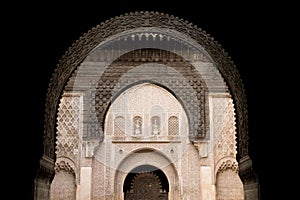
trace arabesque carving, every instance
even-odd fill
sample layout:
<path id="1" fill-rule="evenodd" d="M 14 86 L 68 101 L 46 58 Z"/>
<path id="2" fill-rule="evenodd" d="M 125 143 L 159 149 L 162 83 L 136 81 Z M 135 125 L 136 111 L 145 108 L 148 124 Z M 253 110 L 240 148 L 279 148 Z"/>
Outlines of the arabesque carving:
<path id="1" fill-rule="evenodd" d="M 208 34 L 189 22 L 164 13 L 152 12 L 136 12 L 119 16 L 106 21 L 95 27 L 78 39 L 64 54 L 51 78 L 46 99 L 44 138 L 44 153 L 38 178 L 37 191 L 48 199 L 50 187 L 50 199 L 104 199 L 122 199 L 124 195 L 122 182 L 132 168 L 151 164 L 166 173 L 169 199 L 191 199 L 244 200 L 244 185 L 239 176 L 239 161 L 244 162 L 243 158 L 248 158 L 248 136 L 246 99 L 243 85 L 234 64 L 221 46 Z M 44 161 L 53 162 L 55 174 L 53 179 L 46 177 L 49 183 L 45 184 L 42 170 L 46 170 Z M 147 91 L 130 93 L 129 87 L 147 85 Z M 242 169 L 245 178 L 252 164 L 247 160 Z M 119 96 L 123 97 L 127 94 L 131 95 L 126 101 L 122 101 L 113 106 Z M 161 87 L 162 93 L 155 93 L 150 88 Z M 168 103 L 163 99 L 169 95 L 173 99 Z M 128 110 L 121 112 L 125 104 L 129 105 Z M 142 183 L 149 186 L 149 181 L 145 179 Z M 142 45 L 131 49 L 130 45 Z M 145 188 L 135 187 L 144 192 Z M 66 194 L 60 194 L 64 189 Z M 249 184 L 253 180 L 249 177 Z M 163 103 L 154 100 L 160 99 Z M 256 193 L 249 190 L 245 192 Z M 144 197 L 148 194 L 146 190 Z"/>
<path id="2" fill-rule="evenodd" d="M 239 143 L 239 152 L 241 157 L 248 155 L 248 142 L 247 107 L 245 94 L 242 82 L 237 71 L 235 66 L 226 52 L 210 35 L 203 31 L 195 25 L 186 21 L 167 14 L 155 12 L 133 12 L 110 19 L 93 28 L 81 37 L 68 49 L 59 62 L 55 71 L 52 76 L 48 89 L 46 101 L 44 139 L 44 154 L 50 158 L 54 158 L 54 146 L 53 141 L 56 122 L 55 115 L 60 97 L 67 81 L 71 74 L 76 68 L 97 45 L 109 37 L 130 29 L 142 27 L 155 27 L 168 28 L 180 32 L 189 36 L 200 44 L 209 54 L 217 66 L 227 83 L 234 100 L 237 114 L 237 124 Z"/>
<path id="3" fill-rule="evenodd" d="M 212 96 L 212 101 L 213 113 L 212 111 L 214 128 L 213 132 L 214 136 L 214 141 L 213 141 L 215 160 L 217 161 L 224 157 L 231 156 L 229 157 L 236 158 L 236 131 L 234 114 L 234 108 L 232 100 L 228 94 L 220 94 L 218 95 Z"/>

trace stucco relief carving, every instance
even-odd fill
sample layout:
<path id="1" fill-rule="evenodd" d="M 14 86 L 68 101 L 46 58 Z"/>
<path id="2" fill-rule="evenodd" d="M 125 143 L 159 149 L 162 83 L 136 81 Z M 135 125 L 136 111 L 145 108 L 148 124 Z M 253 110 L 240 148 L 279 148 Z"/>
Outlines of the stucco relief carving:
<path id="1" fill-rule="evenodd" d="M 183 137 L 187 138 L 188 127 L 187 126 L 188 120 L 184 109 L 178 100 L 169 92 L 164 88 L 154 84 L 146 83 L 142 83 L 126 90 L 114 100 L 106 114 L 105 125 L 105 137 L 110 139 L 110 132 L 114 132 L 113 139 L 115 142 L 135 140 L 151 139 L 153 141 L 166 140 L 173 140 Z M 109 122 L 113 122 L 115 126 L 108 126 Z M 108 116 L 115 116 L 114 121 L 113 119 Z"/>
<path id="2" fill-rule="evenodd" d="M 55 171 L 58 172 L 62 170 L 65 170 L 66 172 L 73 173 L 75 172 L 74 168 L 75 168 L 74 164 L 72 164 L 72 160 L 70 163 L 70 160 L 66 159 L 58 159 L 60 160 L 56 162 L 55 167 Z"/>
<path id="3" fill-rule="evenodd" d="M 177 116 L 170 116 L 168 119 L 168 135 L 170 136 L 174 136 L 179 135 L 179 121 Z"/>
<path id="4" fill-rule="evenodd" d="M 79 145 L 81 145 L 79 131 L 80 133 L 80 115 L 82 107 L 82 98 L 79 94 L 75 94 L 65 93 L 61 99 L 59 106 L 57 117 L 57 127 L 56 150 L 56 155 L 57 159 L 56 168 L 59 169 L 62 167 L 71 165 L 69 164 L 73 162 L 72 168 L 76 174 L 77 182 L 79 181 L 79 172 L 77 171 L 79 167 L 80 151 Z M 64 163 L 66 165 L 60 165 Z"/>
<path id="5" fill-rule="evenodd" d="M 237 174 L 239 169 L 238 164 L 234 159 L 230 158 L 225 158 L 223 159 L 217 163 L 217 173 L 219 173 L 223 172 L 228 169 L 230 169 Z"/>
<path id="6" fill-rule="evenodd" d="M 81 102 L 81 97 L 77 95 L 73 96 L 70 94 L 65 94 L 61 99 L 58 111 L 57 124 L 56 150 L 56 155 L 59 159 L 59 157 L 68 157 L 73 160 L 76 160 L 78 152 L 80 138 L 79 140 L 79 130 Z"/>
<path id="7" fill-rule="evenodd" d="M 89 52 L 95 48 L 100 43 L 110 36 L 120 33 L 123 31 L 139 27 L 155 27 L 168 28 L 188 35 L 199 43 L 210 55 L 223 75 L 225 80 L 229 84 L 229 88 L 233 95 L 233 98 L 236 103 L 237 111 L 237 125 L 239 136 L 239 150 L 242 154 L 240 155 L 247 155 L 248 142 L 247 141 L 247 113 L 245 96 L 242 83 L 237 72 L 234 65 L 227 54 L 217 42 L 209 35 L 196 26 L 181 19 L 163 13 L 151 12 L 137 12 L 133 13 L 128 13 L 106 21 L 107 22 L 102 23 L 89 31 L 73 44 L 63 56 L 52 76 L 51 82 L 49 85 L 46 101 L 45 120 L 45 132 L 44 139 L 45 149 L 44 154 L 54 159 L 54 146 L 52 138 L 54 137 L 55 123 L 55 113 L 60 95 L 68 79 L 75 68 L 85 59 Z"/>
<path id="8" fill-rule="evenodd" d="M 231 156 L 229 157 L 235 158 L 237 153 L 236 148 L 236 137 L 235 116 L 233 102 L 229 95 L 230 94 L 215 94 L 217 95 L 212 95 L 211 100 L 212 104 L 213 134 L 213 139 L 214 159 L 217 161 L 224 157 Z"/>
<path id="9" fill-rule="evenodd" d="M 125 174 L 120 175 L 115 181 L 116 170 L 120 165 L 127 169 L 143 164 L 148 164 L 149 160 L 138 156 L 139 153 L 160 152 L 149 156 L 150 161 L 160 168 L 172 165 L 174 172 L 169 173 L 170 177 L 178 176 L 178 182 L 170 183 L 177 197 L 197 199 L 202 195 L 199 188 L 203 189 L 218 199 L 243 199 L 243 185 L 238 175 L 239 168 L 236 159 L 236 133 L 238 133 L 240 157 L 247 155 L 247 115 L 245 97 L 242 84 L 234 65 L 226 53 L 217 42 L 202 30 L 185 21 L 162 13 L 150 12 L 136 12 L 110 19 L 91 30 L 73 44 L 60 61 L 50 83 L 46 101 L 44 146 L 46 155 L 53 159 L 57 155 L 55 172 L 72 172 L 79 181 L 80 169 L 91 187 L 79 188 L 79 195 L 91 195 L 91 199 L 113 199 L 114 194 L 122 196 L 121 180 Z M 141 115 L 142 121 L 135 124 L 134 116 L 140 116 L 139 112 L 146 105 L 138 106 L 137 97 L 130 108 L 132 112 L 129 116 L 118 113 L 110 113 L 111 104 L 130 87 L 144 83 L 159 86 L 171 92 L 177 101 L 181 103 L 187 117 L 179 114 L 171 107 L 164 117 L 153 113 Z M 128 51 L 127 47 L 114 49 L 116 44 L 121 46 L 127 42 L 135 40 L 153 42 L 171 42 L 179 46 L 175 48 L 163 49 L 143 47 Z M 156 140 L 126 140 L 126 134 L 139 135 L 147 132 L 156 136 Z M 53 153 L 54 120 L 58 106 L 56 151 Z M 199 166 L 205 166 L 208 170 L 200 171 L 208 178 L 213 178 L 206 187 L 200 177 Z M 70 183 L 67 189 L 75 194 L 72 183 L 73 179 L 61 173 L 59 185 L 65 177 Z M 85 102 L 77 95 L 67 92 L 83 90 Z M 126 131 L 127 118 L 130 122 L 130 132 Z M 96 69 L 96 74 L 86 75 Z M 163 78 L 161 74 L 166 74 L 170 77 Z M 81 71 L 85 67 L 92 70 Z M 105 42 L 104 51 L 100 48 Z M 82 108 L 86 112 L 81 116 Z M 169 102 L 167 107 L 174 106 Z M 157 121 L 151 117 L 159 117 Z M 210 172 L 215 174 L 210 177 Z M 183 135 L 189 135 L 184 139 Z"/>
<path id="10" fill-rule="evenodd" d="M 153 63 L 147 60 L 149 55 L 154 53 L 163 54 L 164 50 L 139 49 L 135 51 L 142 55 L 138 55 L 139 59 L 146 59 L 143 61 L 127 61 L 133 59 L 131 52 L 123 55 L 107 67 L 101 76 L 95 91 L 92 103 L 96 109 L 92 111 L 93 116 L 93 121 L 89 122 L 97 129 L 95 129 L 87 135 L 86 140 L 95 136 L 103 140 L 103 125 L 105 114 L 110 104 L 122 90 L 143 81 L 150 81 L 167 87 L 175 93 L 177 97 L 181 99 L 185 107 L 190 119 L 190 140 L 196 140 L 205 137 L 208 125 L 205 120 L 208 111 L 205 106 L 207 89 L 206 84 L 199 74 L 190 63 L 183 61 L 185 59 L 173 53 L 167 52 L 165 53 L 170 55 L 165 62 L 160 61 Z M 169 61 L 171 55 L 174 60 Z M 141 57 L 144 53 L 146 57 Z M 143 73 L 143 77 L 139 75 Z M 167 76 L 162 76 L 163 73 Z M 165 59 L 163 56 L 161 59 Z"/>

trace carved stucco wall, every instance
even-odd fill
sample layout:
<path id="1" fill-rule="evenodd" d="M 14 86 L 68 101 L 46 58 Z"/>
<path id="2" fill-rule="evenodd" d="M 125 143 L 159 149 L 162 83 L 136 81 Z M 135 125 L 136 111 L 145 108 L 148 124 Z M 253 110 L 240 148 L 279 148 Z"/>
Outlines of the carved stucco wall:
<path id="1" fill-rule="evenodd" d="M 211 37 L 196 26 L 181 19 L 161 13 L 151 12 L 137 12 L 123 15 L 106 21 L 87 32 L 72 45 L 59 62 L 49 85 L 46 102 L 44 138 L 44 158 L 55 159 L 55 153 L 60 156 L 60 153 L 55 151 L 57 109 L 63 92 L 77 92 L 88 91 L 85 95 L 89 95 L 88 102 L 83 102 L 85 112 L 89 119 L 83 122 L 82 133 L 75 141 L 59 141 L 59 130 L 57 138 L 58 143 L 68 145 L 75 149 L 79 142 L 78 138 L 82 138 L 86 156 L 93 156 L 94 140 L 103 140 L 104 120 L 106 112 L 112 101 L 126 89 L 145 80 L 163 86 L 174 93 L 184 106 L 188 116 L 191 129 L 189 134 L 190 140 L 194 142 L 195 146 L 206 146 L 206 148 L 197 148 L 203 156 L 203 163 L 210 163 L 212 159 L 207 157 L 208 150 L 212 147 L 205 140 L 209 140 L 210 125 L 207 119 L 209 111 L 208 104 L 208 92 L 228 92 L 232 98 L 231 106 L 235 108 L 230 111 L 236 113 L 236 119 L 232 118 L 228 121 L 235 127 L 229 127 L 231 137 L 220 144 L 222 151 L 230 150 L 224 153 L 215 150 L 215 160 L 221 159 L 222 155 L 234 158 L 237 154 L 233 146 L 238 145 L 238 159 L 248 157 L 248 136 L 246 99 L 242 83 L 235 67 L 230 58 L 220 45 Z M 69 159 L 58 159 L 55 163 L 67 163 L 72 165 L 77 183 L 80 177 L 78 160 L 78 155 L 73 152 Z M 135 47 L 128 48 L 127 41 L 143 40 L 148 41 L 149 37 L 153 41 L 149 47 L 141 52 Z M 161 69 L 172 71 L 173 81 L 161 77 Z M 93 165 L 94 171 L 105 174 L 107 169 L 98 163 Z M 165 42 L 172 41 L 173 47 L 161 46 L 156 42 L 158 38 Z M 119 52 L 108 51 L 116 44 L 124 44 L 127 49 L 118 47 Z M 106 191 L 105 186 L 98 185 L 97 191 Z M 153 68 L 159 66 L 160 70 L 146 70 L 149 65 Z M 135 75 L 141 73 L 148 75 L 141 78 Z M 238 143 L 235 143 L 235 133 L 237 133 Z M 86 76 L 91 70 L 94 74 Z M 102 175 L 96 174 L 95 180 Z M 187 97 L 187 92 L 194 95 Z M 45 169 L 52 173 L 44 164 Z M 246 171 L 252 166 L 246 166 Z M 135 60 L 135 54 L 139 60 Z M 178 68 L 178 62 L 182 68 Z M 87 84 L 83 82 L 89 80 Z"/>
<path id="2" fill-rule="evenodd" d="M 51 79 L 48 89 L 46 101 L 44 139 L 44 155 L 54 159 L 54 144 L 56 120 L 56 112 L 60 96 L 61 95 L 68 80 L 72 73 L 81 63 L 95 47 L 108 38 L 127 30 L 143 27 L 152 27 L 165 28 L 183 33 L 191 38 L 201 45 L 213 60 L 226 82 L 233 97 L 237 113 L 238 145 L 239 143 L 238 150 L 240 157 L 248 156 L 248 130 L 247 107 L 245 94 L 243 85 L 235 66 L 226 52 L 215 40 L 195 25 L 186 21 L 167 14 L 152 12 L 136 12 L 119 16 L 102 23 L 89 31 L 77 40 L 62 57 Z"/>
<path id="3" fill-rule="evenodd" d="M 196 199 L 202 196 L 203 190 L 210 195 L 209 199 L 213 198 L 214 194 L 212 188 L 214 184 L 210 182 L 205 190 L 200 179 L 215 179 L 217 199 L 243 199 L 243 186 L 238 175 L 238 165 L 236 159 L 236 137 L 232 99 L 228 93 L 214 94 L 210 96 L 211 124 L 212 136 L 207 144 L 201 144 L 195 148 L 195 144 L 189 142 L 187 116 L 179 101 L 166 90 L 153 84 L 143 83 L 130 88 L 122 93 L 113 103 L 106 115 L 105 137 L 102 142 L 97 141 L 92 144 L 81 142 L 79 138 L 82 123 L 81 114 L 84 107 L 82 103 L 82 94 L 66 93 L 61 98 L 58 115 L 56 155 L 57 155 L 56 168 L 56 174 L 51 185 L 51 196 L 59 198 L 73 198 L 76 192 L 75 188 L 75 174 L 78 178 L 80 173 L 76 169 L 92 167 L 91 180 L 87 182 L 77 179 L 78 192 L 82 186 L 91 184 L 91 189 L 89 195 L 93 199 L 106 199 L 116 198 L 122 199 L 122 183 L 129 170 L 142 164 L 152 164 L 166 172 L 167 177 L 172 181 L 176 176 L 176 182 L 170 182 L 171 191 L 170 195 L 171 199 L 191 198 Z M 180 129 L 178 136 L 168 135 L 167 124 L 170 116 L 177 116 Z M 160 116 L 162 128 L 159 135 L 151 134 L 150 123 L 151 115 Z M 114 128 L 115 118 L 120 116 L 125 119 L 125 136 L 115 135 Z M 132 130 L 133 120 L 137 114 L 143 121 L 141 134 L 137 135 Z M 199 166 L 210 167 L 216 174 L 212 177 L 208 174 L 200 175 Z M 148 155 L 144 153 L 135 153 L 140 149 L 144 151 L 145 145 L 152 150 L 148 150 Z M 199 150 L 210 147 L 204 156 L 199 154 Z M 82 155 L 80 162 L 73 162 L 79 159 L 78 155 Z M 61 194 L 61 188 L 68 192 Z M 159 111 L 155 110 L 160 107 Z"/>
<path id="4" fill-rule="evenodd" d="M 197 152 L 189 143 L 188 134 L 187 117 L 181 105 L 175 97 L 162 87 L 152 84 L 146 83 L 142 83 L 126 90 L 112 103 L 106 115 L 105 122 L 105 132 L 104 141 L 99 144 L 95 149 L 95 153 L 92 166 L 93 170 L 92 191 L 93 198 L 108 198 L 114 194 L 115 199 L 123 199 L 124 195 L 122 189 L 125 178 L 130 171 L 136 167 L 147 164 L 152 165 L 162 170 L 168 178 L 170 191 L 169 195 L 171 199 L 179 199 L 183 197 L 195 198 L 200 195 L 199 191 L 200 177 L 197 169 L 200 163 L 197 157 Z M 168 120 L 171 116 L 177 116 L 179 119 L 180 135 L 168 135 Z M 123 116 L 125 122 L 124 135 L 120 135 L 115 132 L 114 119 L 120 116 Z M 159 116 L 161 124 L 158 134 L 154 134 L 151 129 L 151 116 Z M 142 120 L 140 133 L 134 132 L 134 119 L 138 115 Z M 185 195 L 180 196 L 181 192 Z M 180 184 L 178 181 L 180 175 Z"/>
<path id="5" fill-rule="evenodd" d="M 56 149 L 55 175 L 51 184 L 50 191 L 50 200 L 76 199 L 76 194 L 77 186 L 80 181 L 80 162 L 81 146 L 82 144 L 81 139 L 81 135 L 82 113 L 82 95 L 73 93 L 64 93 L 60 101 L 57 116 L 58 116 L 56 136 Z"/>
<path id="6" fill-rule="evenodd" d="M 213 131 L 212 129 L 213 138 L 212 136 L 214 155 L 215 168 L 216 200 L 223 200 L 228 199 L 243 200 L 244 198 L 244 192 L 243 184 L 238 174 L 239 168 L 238 163 L 236 160 L 236 146 L 236 136 L 235 115 L 233 102 L 231 96 L 227 94 L 212 94 L 210 100 L 211 99 Z"/>

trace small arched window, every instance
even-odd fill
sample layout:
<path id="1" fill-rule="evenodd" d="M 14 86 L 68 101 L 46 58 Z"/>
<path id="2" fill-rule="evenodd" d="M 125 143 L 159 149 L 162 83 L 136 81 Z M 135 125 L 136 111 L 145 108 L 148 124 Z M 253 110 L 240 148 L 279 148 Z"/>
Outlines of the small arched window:
<path id="1" fill-rule="evenodd" d="M 168 122 L 168 135 L 179 135 L 179 124 L 178 117 L 174 116 L 170 116 L 172 117 L 169 117 Z"/>
<path id="2" fill-rule="evenodd" d="M 135 116 L 133 119 L 133 135 L 141 135 L 142 133 L 142 117 L 138 116 Z"/>
<path id="3" fill-rule="evenodd" d="M 125 121 L 124 117 L 120 116 L 117 116 L 114 120 L 114 135 L 124 135 L 125 133 Z"/>
<path id="4" fill-rule="evenodd" d="M 158 116 L 153 116 L 151 119 L 151 134 L 154 135 L 159 135 L 160 133 L 160 124 L 161 126 L 160 117 Z"/>

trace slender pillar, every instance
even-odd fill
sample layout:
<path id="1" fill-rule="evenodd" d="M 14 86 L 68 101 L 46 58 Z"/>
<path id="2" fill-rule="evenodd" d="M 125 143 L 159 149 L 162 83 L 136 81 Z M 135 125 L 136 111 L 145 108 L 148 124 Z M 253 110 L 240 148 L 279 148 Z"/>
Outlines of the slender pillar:
<path id="1" fill-rule="evenodd" d="M 91 186 L 92 168 L 90 167 L 81 167 L 80 174 L 81 172 L 81 178 L 80 185 L 78 185 L 77 190 L 77 199 L 80 200 L 90 200 L 91 198 Z"/>
<path id="2" fill-rule="evenodd" d="M 214 188 L 212 184 L 213 180 L 212 179 L 212 170 L 210 166 L 201 166 L 200 169 L 200 191 L 201 197 L 200 199 L 204 200 L 208 199 L 211 200 L 215 200 L 215 192 Z"/>

